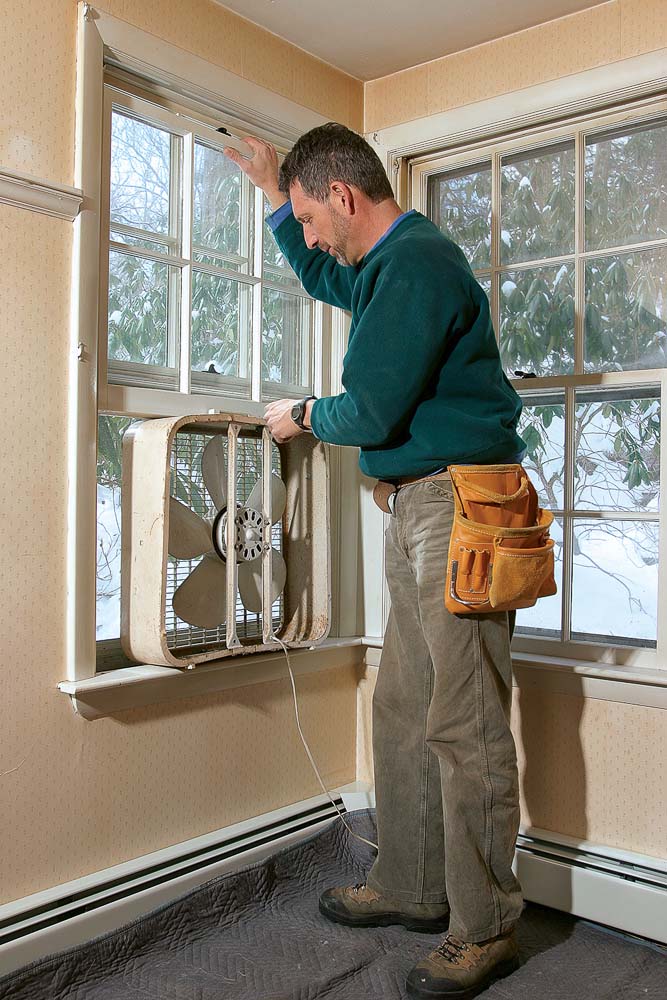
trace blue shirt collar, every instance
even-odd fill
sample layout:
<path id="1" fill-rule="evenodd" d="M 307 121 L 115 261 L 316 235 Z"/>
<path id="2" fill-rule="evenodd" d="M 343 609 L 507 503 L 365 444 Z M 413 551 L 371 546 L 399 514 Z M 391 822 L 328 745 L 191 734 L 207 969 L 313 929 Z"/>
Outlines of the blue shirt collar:
<path id="1" fill-rule="evenodd" d="M 380 245 L 401 222 L 407 217 L 416 213 L 416 209 L 412 209 L 403 213 L 398 217 L 394 221 L 384 233 L 368 251 L 366 252 L 365 257 Z"/>

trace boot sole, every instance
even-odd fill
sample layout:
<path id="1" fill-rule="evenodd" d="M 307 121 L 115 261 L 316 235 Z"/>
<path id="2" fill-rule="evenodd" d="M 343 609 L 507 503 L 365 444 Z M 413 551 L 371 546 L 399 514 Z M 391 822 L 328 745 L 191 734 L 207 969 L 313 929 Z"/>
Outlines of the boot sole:
<path id="1" fill-rule="evenodd" d="M 381 927 L 393 925 L 403 925 L 407 930 L 424 933 L 442 933 L 447 930 L 449 923 L 449 915 L 439 920 L 422 920 L 398 913 L 391 913 L 363 916 L 354 916 L 338 913 L 328 909 L 319 902 L 319 909 L 321 914 L 331 921 L 347 926 L 364 928 L 369 927 Z"/>
<path id="2" fill-rule="evenodd" d="M 487 979 L 473 987 L 457 991 L 442 991 L 435 989 L 422 988 L 413 986 L 408 980 L 406 984 L 408 994 L 416 1000 L 472 1000 L 485 991 L 494 983 L 510 975 L 518 970 L 521 964 L 519 958 L 514 958 L 498 964 Z"/>

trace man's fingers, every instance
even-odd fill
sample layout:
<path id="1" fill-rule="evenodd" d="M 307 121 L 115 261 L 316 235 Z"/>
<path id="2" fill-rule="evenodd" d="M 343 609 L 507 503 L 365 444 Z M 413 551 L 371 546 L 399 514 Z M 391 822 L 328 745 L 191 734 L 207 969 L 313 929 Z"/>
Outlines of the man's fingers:
<path id="1" fill-rule="evenodd" d="M 224 154 L 230 159 L 236 163 L 239 164 L 243 158 L 239 152 L 234 148 L 226 145 L 223 149 Z"/>

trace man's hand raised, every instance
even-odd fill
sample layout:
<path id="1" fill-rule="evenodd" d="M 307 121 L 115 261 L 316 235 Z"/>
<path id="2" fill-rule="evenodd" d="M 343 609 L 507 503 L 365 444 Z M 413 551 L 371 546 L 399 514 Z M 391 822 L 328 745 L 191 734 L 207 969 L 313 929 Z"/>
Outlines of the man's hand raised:
<path id="1" fill-rule="evenodd" d="M 287 196 L 279 190 L 278 181 L 279 166 L 278 161 L 278 155 L 273 145 L 261 139 L 245 136 L 243 141 L 249 145 L 254 152 L 252 159 L 248 159 L 235 149 L 228 146 L 224 147 L 224 154 L 237 164 L 255 186 L 262 189 L 274 212 L 283 204 L 289 200 Z"/>

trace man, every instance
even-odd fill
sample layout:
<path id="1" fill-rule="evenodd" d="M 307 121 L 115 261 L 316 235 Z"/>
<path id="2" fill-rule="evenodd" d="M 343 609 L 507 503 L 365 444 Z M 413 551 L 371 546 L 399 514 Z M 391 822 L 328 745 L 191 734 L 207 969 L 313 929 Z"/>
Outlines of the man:
<path id="1" fill-rule="evenodd" d="M 522 404 L 502 372 L 487 301 L 460 249 L 419 212 L 401 212 L 379 159 L 361 136 L 333 122 L 304 134 L 279 168 L 272 145 L 249 137 L 255 156 L 247 161 L 232 149 L 225 151 L 266 195 L 274 214 L 267 219 L 283 252 L 311 296 L 351 312 L 352 321 L 343 371 L 344 393 L 323 399 L 283 400 L 270 404 L 265 412 L 273 438 L 282 443 L 307 429 L 329 444 L 359 446 L 361 471 L 397 487 L 386 541 L 386 574 L 392 602 L 373 705 L 373 740 L 379 853 L 364 885 L 330 889 L 320 899 L 320 910 L 330 919 L 355 927 L 400 923 L 414 930 L 450 929 L 442 945 L 414 967 L 408 978 L 407 989 L 414 998 L 473 997 L 518 966 L 514 928 L 522 908 L 521 890 L 511 868 L 518 825 L 518 784 L 515 749 L 509 725 L 511 695 L 510 622 L 507 613 L 456 616 L 445 610 L 443 594 L 454 503 L 446 466 L 516 461 L 525 446 L 515 431 Z"/>

